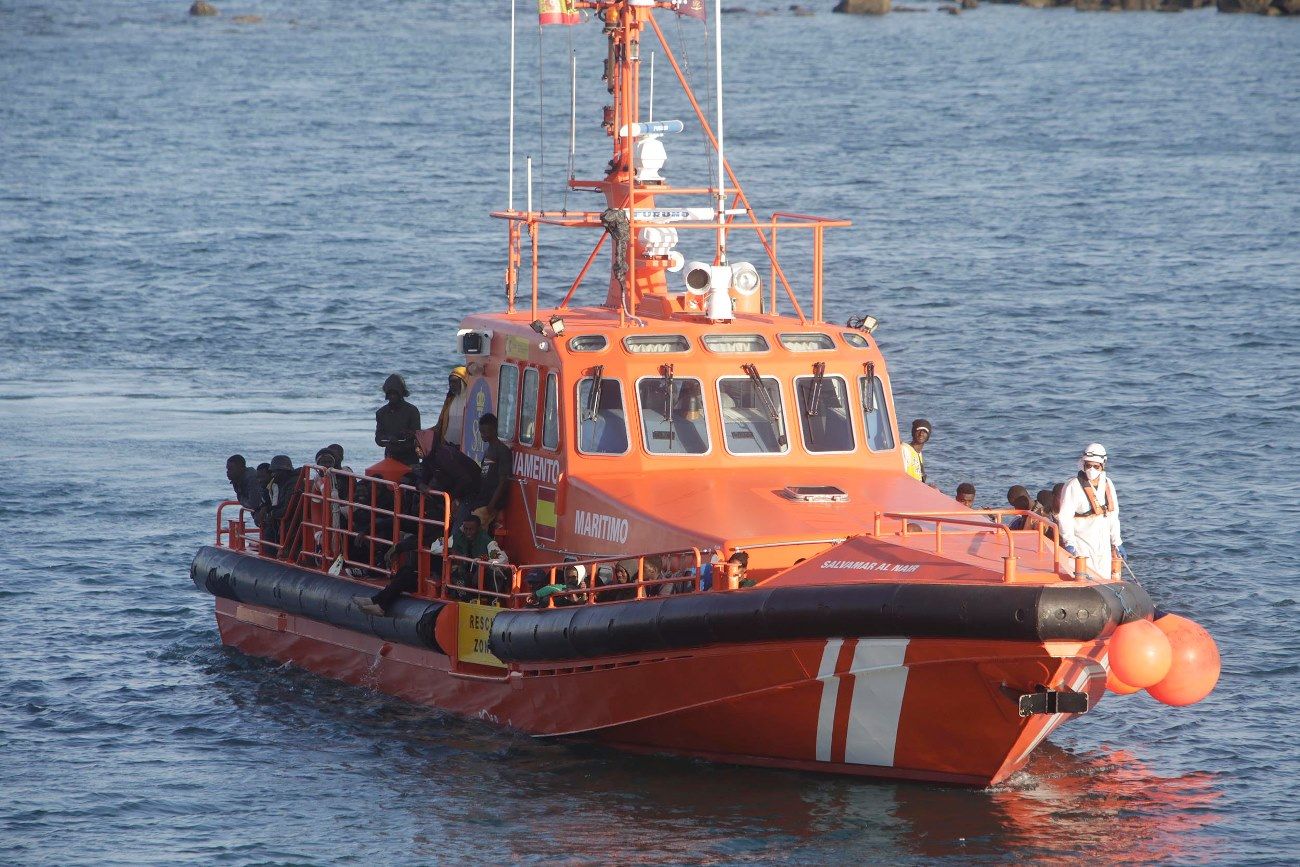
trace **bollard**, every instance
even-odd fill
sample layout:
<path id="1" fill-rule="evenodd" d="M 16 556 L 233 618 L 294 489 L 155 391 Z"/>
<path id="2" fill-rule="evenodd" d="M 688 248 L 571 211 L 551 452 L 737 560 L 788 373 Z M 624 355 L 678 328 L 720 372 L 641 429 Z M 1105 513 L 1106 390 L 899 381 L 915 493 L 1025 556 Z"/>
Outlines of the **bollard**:
<path id="1" fill-rule="evenodd" d="M 1076 580 L 1083 580 L 1087 574 L 1087 558 L 1082 555 L 1075 555 L 1075 571 L 1074 576 Z"/>

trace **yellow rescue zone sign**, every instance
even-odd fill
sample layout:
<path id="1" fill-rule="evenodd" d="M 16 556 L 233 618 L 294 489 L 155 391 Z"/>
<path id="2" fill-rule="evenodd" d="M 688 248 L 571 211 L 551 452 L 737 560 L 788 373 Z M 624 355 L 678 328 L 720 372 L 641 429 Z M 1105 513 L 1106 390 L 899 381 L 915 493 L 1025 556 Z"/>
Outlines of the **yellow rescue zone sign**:
<path id="1" fill-rule="evenodd" d="M 462 602 L 458 604 L 457 659 L 462 662 L 506 668 L 506 664 L 489 651 L 488 646 L 492 624 L 501 608 Z"/>

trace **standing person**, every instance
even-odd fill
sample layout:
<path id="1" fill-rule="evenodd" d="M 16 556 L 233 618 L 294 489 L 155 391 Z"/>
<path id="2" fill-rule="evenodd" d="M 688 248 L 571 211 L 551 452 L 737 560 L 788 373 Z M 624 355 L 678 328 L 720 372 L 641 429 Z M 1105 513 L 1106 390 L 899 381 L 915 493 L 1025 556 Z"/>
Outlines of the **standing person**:
<path id="1" fill-rule="evenodd" d="M 244 455 L 236 454 L 229 457 L 226 463 L 226 476 L 233 489 L 235 497 L 244 508 L 254 513 L 261 508 L 263 500 L 263 490 L 259 483 L 256 469 L 248 467 Z"/>
<path id="2" fill-rule="evenodd" d="M 1113 564 L 1112 551 L 1122 561 L 1127 559 L 1123 546 L 1117 498 L 1114 485 L 1105 471 L 1108 457 L 1105 449 L 1100 443 L 1092 443 L 1085 448 L 1080 460 L 1080 470 L 1076 477 L 1066 482 L 1060 495 L 1057 518 L 1063 547 L 1072 554 L 1086 556 L 1089 567 L 1103 577 L 1111 577 Z"/>
<path id="3" fill-rule="evenodd" d="M 914 478 L 923 482 L 927 481 L 922 450 L 931 437 L 932 427 L 930 422 L 925 419 L 917 419 L 912 422 L 912 438 L 910 443 L 903 444 L 902 448 L 905 471 Z"/>
<path id="4" fill-rule="evenodd" d="M 278 557 L 286 540 L 283 523 L 289 504 L 298 482 L 299 471 L 293 467 L 292 461 L 287 455 L 275 455 L 270 462 L 271 481 L 268 486 L 267 511 L 267 519 L 262 534 L 264 539 L 276 546 L 273 552 Z"/>
<path id="5" fill-rule="evenodd" d="M 448 389 L 436 428 L 440 440 L 457 450 L 462 450 L 463 421 L 468 398 L 468 371 L 463 364 L 452 369 L 448 379 Z"/>
<path id="6" fill-rule="evenodd" d="M 419 410 L 405 399 L 410 394 L 402 375 L 393 372 L 384 382 L 383 389 L 387 402 L 376 411 L 375 443 L 385 448 L 385 457 L 392 457 L 411 466 L 417 461 L 414 452 L 414 435 L 420 429 L 421 423 Z"/>
<path id="7" fill-rule="evenodd" d="M 485 527 L 489 528 L 499 515 L 506 502 L 512 471 L 513 456 L 510 448 L 498 438 L 498 418 L 490 412 L 479 419 L 479 432 L 485 444 L 479 488 L 474 501 L 473 513 L 481 518 Z"/>

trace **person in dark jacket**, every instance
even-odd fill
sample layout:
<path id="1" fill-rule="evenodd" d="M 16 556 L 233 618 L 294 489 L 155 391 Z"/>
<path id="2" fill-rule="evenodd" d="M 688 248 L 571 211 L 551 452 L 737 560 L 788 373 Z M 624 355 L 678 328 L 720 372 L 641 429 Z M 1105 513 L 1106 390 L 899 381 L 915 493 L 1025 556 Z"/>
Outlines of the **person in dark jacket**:
<path id="1" fill-rule="evenodd" d="M 435 431 L 426 451 L 423 440 L 417 437 L 417 450 L 421 455 L 421 462 L 416 471 L 417 478 L 416 487 L 424 494 L 434 491 L 446 492 L 453 501 L 453 526 L 459 526 L 472 509 L 480 487 L 481 469 L 478 463 L 454 446 L 441 441 Z"/>
<path id="2" fill-rule="evenodd" d="M 226 465 L 226 476 L 232 487 L 235 497 L 243 507 L 254 513 L 261 508 L 263 500 L 263 490 L 259 484 L 256 469 L 248 467 L 244 456 L 236 454 L 228 458 Z"/>
<path id="3" fill-rule="evenodd" d="M 270 462 L 271 482 L 268 487 L 267 508 L 267 519 L 262 529 L 263 540 L 278 545 L 282 545 L 287 536 L 282 525 L 291 499 L 298 482 L 299 471 L 293 467 L 292 461 L 287 455 L 275 455 Z M 271 553 L 279 555 L 279 548 L 274 548 Z"/>
<path id="4" fill-rule="evenodd" d="M 482 416 L 479 421 L 480 435 L 486 446 L 481 467 L 479 491 L 473 501 L 473 513 L 479 516 L 485 526 L 491 528 L 506 503 L 513 465 L 513 455 L 511 449 L 498 438 L 498 420 L 495 414 L 489 413 Z"/>
<path id="5" fill-rule="evenodd" d="M 393 458 L 413 466 L 417 460 L 414 450 L 414 436 L 421 426 L 421 417 L 418 409 L 405 399 L 410 395 L 403 378 L 395 372 L 384 381 L 383 390 L 388 402 L 376 411 L 375 443 L 385 448 L 385 456 Z"/>

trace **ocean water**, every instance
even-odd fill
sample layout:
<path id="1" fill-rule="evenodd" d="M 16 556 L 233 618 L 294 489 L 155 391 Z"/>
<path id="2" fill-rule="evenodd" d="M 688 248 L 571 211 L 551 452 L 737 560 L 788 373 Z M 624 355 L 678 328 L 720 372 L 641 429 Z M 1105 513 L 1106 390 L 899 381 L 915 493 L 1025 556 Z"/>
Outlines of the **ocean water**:
<path id="1" fill-rule="evenodd" d="M 1225 665 L 1217 692 L 1194 708 L 1168 709 L 1142 695 L 1111 699 L 1050 738 L 1023 772 L 991 791 L 851 780 L 619 754 L 587 745 L 533 741 L 222 649 L 207 598 L 186 577 L 191 553 L 211 538 L 228 453 L 308 459 L 322 443 L 343 442 L 354 467 L 375 457 L 369 429 L 384 374 L 404 370 L 426 416 L 437 412 L 455 321 L 475 308 L 500 306 L 505 229 L 486 214 L 506 204 L 506 2 L 218 0 L 220 19 L 189 19 L 185 2 L 0 3 L 0 553 L 0 862 L 17 864 L 555 862 L 1007 863 L 1085 860 L 1235 863 L 1291 862 L 1300 839 L 1293 701 L 1299 686 L 1297 523 L 1300 518 L 1300 94 L 1289 77 L 1300 54 L 1300 22 L 1213 13 L 1095 15 L 989 6 L 960 15 L 830 16 L 727 16 L 727 150 L 757 208 L 847 216 L 855 225 L 828 235 L 828 316 L 878 315 L 902 420 L 924 414 L 936 425 L 926 463 L 945 490 L 969 479 L 991 506 L 1013 482 L 1036 488 L 1067 477 L 1081 445 L 1097 438 L 1111 450 L 1133 566 L 1158 603 L 1198 619 L 1218 638 Z M 563 193 L 570 40 L 581 65 L 579 175 L 603 167 L 597 25 L 538 33 L 521 11 L 518 205 L 524 155 L 536 157 L 536 198 L 548 208 L 591 206 L 589 196 Z M 592 239 L 546 233 L 544 298 L 558 299 Z M 708 103 L 708 42 L 701 25 L 663 20 Z M 669 178 L 702 183 L 709 161 L 697 136 L 670 139 Z M 685 116 L 659 56 L 656 117 Z"/>

